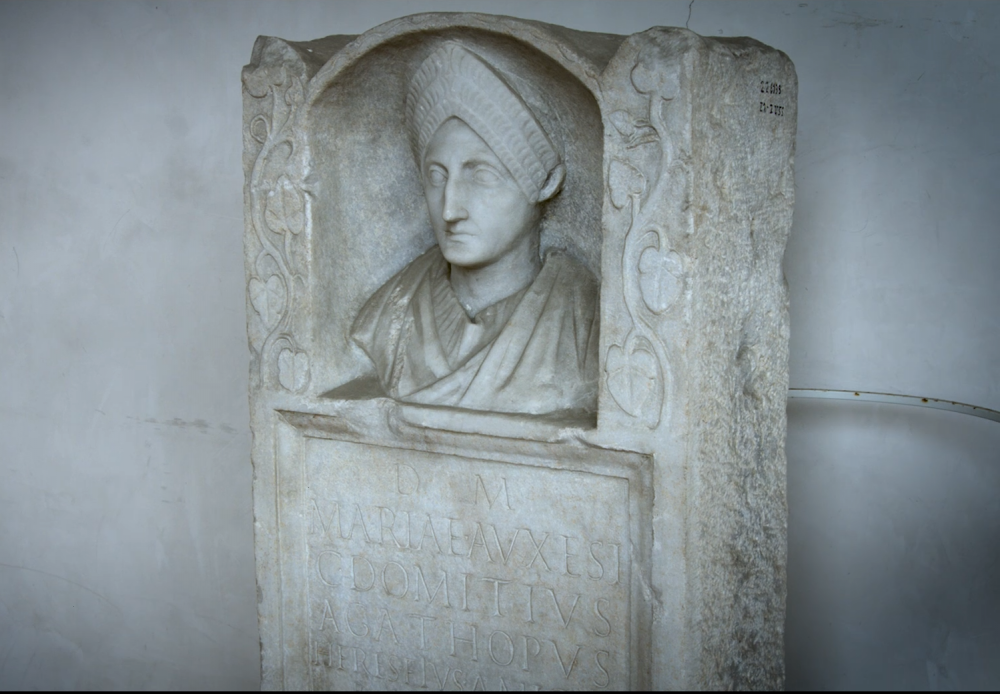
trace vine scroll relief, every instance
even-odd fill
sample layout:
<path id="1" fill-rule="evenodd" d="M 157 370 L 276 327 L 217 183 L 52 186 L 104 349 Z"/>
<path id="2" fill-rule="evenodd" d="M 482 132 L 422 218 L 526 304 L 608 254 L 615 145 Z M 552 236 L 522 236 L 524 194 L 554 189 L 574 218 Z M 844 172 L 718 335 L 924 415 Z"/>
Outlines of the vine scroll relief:
<path id="1" fill-rule="evenodd" d="M 627 214 L 628 225 L 625 233 L 621 269 L 624 302 L 630 326 L 623 340 L 609 347 L 605 364 L 606 386 L 616 405 L 651 429 L 660 424 L 669 380 L 667 350 L 659 334 L 660 317 L 674 306 L 684 290 L 684 258 L 671 247 L 665 229 L 653 220 L 661 218 L 655 205 L 666 197 L 669 167 L 676 157 L 675 146 L 665 134 L 667 129 L 663 111 L 679 93 L 679 72 L 653 71 L 640 59 L 630 71 L 631 81 L 637 92 L 647 99 L 649 114 L 639 118 L 622 109 L 609 115 L 620 137 L 626 158 L 612 158 L 608 171 L 608 183 L 612 205 Z M 650 183 L 640 169 L 638 158 L 629 155 L 646 145 L 660 148 L 659 162 Z"/>
<path id="2" fill-rule="evenodd" d="M 251 347 L 258 355 L 261 382 L 296 392 L 304 392 L 310 381 L 310 364 L 308 354 L 295 336 L 293 309 L 305 295 L 306 281 L 303 259 L 309 221 L 310 190 L 305 180 L 306 147 L 299 122 L 305 97 L 302 80 L 284 65 L 272 65 L 244 71 L 243 82 L 247 93 L 256 100 L 271 100 L 270 114 L 260 113 L 249 123 L 249 135 L 261 146 L 249 175 L 249 201 L 252 226 L 260 247 L 253 264 L 253 273 L 248 282 L 249 297 L 260 330 L 252 330 Z"/>

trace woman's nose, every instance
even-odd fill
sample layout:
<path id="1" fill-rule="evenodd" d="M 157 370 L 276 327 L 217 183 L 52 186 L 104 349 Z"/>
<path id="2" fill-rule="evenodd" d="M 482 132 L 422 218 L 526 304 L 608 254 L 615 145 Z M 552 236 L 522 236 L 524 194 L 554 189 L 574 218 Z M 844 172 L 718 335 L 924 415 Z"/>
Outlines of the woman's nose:
<path id="1" fill-rule="evenodd" d="M 468 218 L 468 212 L 464 206 L 464 200 L 457 181 L 453 179 L 446 184 L 444 191 L 444 205 L 442 214 L 444 222 L 454 222 Z"/>

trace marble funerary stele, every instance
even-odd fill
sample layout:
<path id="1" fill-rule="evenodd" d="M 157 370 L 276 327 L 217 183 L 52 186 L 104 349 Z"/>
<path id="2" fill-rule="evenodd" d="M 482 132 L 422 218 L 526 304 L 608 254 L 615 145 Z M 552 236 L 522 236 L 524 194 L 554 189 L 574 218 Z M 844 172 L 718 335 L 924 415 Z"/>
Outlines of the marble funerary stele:
<path id="1" fill-rule="evenodd" d="M 506 17 L 453 13 L 414 15 L 363 33 L 300 43 L 260 36 L 244 74 L 245 247 L 251 374 L 256 559 L 264 689 L 512 689 L 777 688 L 783 686 L 786 516 L 784 447 L 788 312 L 781 262 L 791 222 L 797 81 L 788 57 L 749 38 L 711 39 L 683 29 L 655 28 L 628 37 L 584 32 Z"/>

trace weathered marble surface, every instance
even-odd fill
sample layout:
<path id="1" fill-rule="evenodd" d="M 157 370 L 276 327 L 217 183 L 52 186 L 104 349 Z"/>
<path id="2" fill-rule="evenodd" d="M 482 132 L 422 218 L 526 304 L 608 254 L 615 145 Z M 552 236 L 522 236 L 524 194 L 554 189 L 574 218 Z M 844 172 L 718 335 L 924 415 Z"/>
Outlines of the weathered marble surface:
<path id="1" fill-rule="evenodd" d="M 782 686 L 786 507 L 784 450 L 788 317 L 781 262 L 793 211 L 792 169 L 797 85 L 788 57 L 750 39 L 707 39 L 682 29 L 656 28 L 628 37 L 590 34 L 509 18 L 461 13 L 403 17 L 357 37 L 332 37 L 302 44 L 260 37 L 244 74 L 246 229 L 256 541 L 264 688 L 521 688 L 773 688 Z M 438 406 L 385 397 L 366 354 L 350 340 L 351 326 L 369 296 L 436 242 L 403 111 L 407 90 L 421 62 L 445 41 L 456 41 L 542 91 L 557 113 L 546 125 L 561 144 L 566 181 L 542 217 L 540 249 L 560 248 L 600 280 L 597 408 L 536 415 Z"/>

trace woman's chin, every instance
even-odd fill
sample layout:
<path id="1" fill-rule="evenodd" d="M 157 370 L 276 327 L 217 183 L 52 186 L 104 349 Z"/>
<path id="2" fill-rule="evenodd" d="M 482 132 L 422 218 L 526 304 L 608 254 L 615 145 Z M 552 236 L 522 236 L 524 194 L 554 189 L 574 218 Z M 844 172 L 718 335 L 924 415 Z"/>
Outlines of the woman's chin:
<path id="1" fill-rule="evenodd" d="M 450 241 L 447 246 L 442 248 L 442 254 L 447 262 L 458 267 L 469 268 L 473 268 L 483 264 L 483 260 L 473 247 L 472 249 L 462 241 Z"/>

